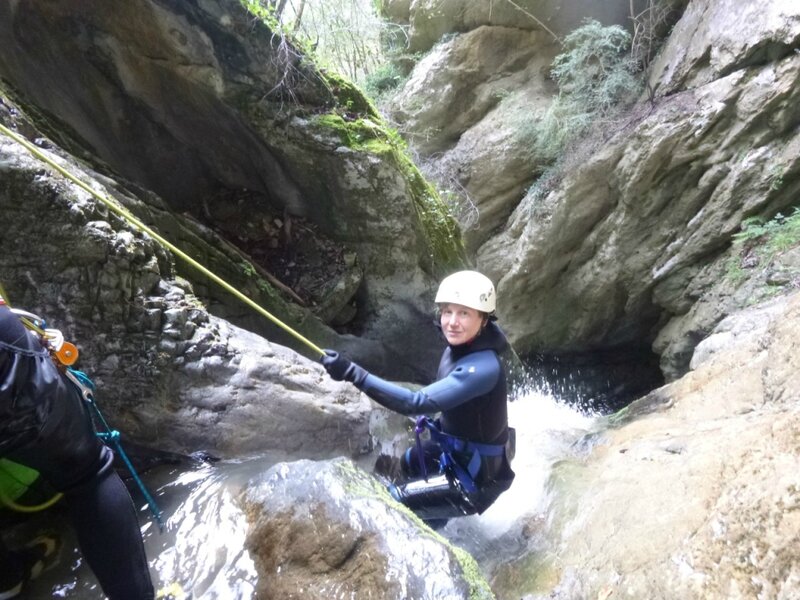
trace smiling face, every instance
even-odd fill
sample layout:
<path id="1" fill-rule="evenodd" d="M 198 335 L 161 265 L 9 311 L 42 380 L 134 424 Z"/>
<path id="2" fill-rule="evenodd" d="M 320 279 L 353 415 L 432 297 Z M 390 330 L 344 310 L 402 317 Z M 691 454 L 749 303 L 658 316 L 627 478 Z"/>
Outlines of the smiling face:
<path id="1" fill-rule="evenodd" d="M 471 341 L 477 336 L 480 331 L 485 319 L 484 315 L 479 311 L 462 305 L 450 303 L 444 303 L 440 305 L 441 316 L 440 321 L 442 330 L 449 344 L 454 346 L 463 344 Z"/>

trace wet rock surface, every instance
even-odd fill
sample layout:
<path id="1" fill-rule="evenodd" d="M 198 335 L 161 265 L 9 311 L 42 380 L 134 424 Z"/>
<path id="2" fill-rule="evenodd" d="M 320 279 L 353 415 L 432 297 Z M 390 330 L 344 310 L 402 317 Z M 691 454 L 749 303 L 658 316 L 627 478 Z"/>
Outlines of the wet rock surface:
<path id="1" fill-rule="evenodd" d="M 243 502 L 250 525 L 246 544 L 260 573 L 257 593 L 264 598 L 287 598 L 354 597 L 439 599 L 470 598 L 487 600 L 494 597 L 473 560 L 467 554 L 452 547 L 392 499 L 374 477 L 358 469 L 349 461 L 339 459 L 320 463 L 305 461 L 278 464 L 261 477 L 250 481 Z"/>

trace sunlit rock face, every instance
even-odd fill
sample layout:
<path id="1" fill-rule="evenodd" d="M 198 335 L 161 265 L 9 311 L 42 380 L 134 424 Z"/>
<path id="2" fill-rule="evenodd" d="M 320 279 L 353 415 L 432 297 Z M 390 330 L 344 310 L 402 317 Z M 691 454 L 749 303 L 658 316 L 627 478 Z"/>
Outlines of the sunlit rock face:
<path id="1" fill-rule="evenodd" d="M 278 464 L 260 477 L 250 481 L 242 500 L 250 525 L 246 545 L 259 573 L 257 592 L 260 598 L 289 598 L 306 599 L 351 597 L 356 598 L 416 598 L 430 600 L 461 598 L 488 599 L 494 596 L 471 558 L 449 545 L 393 500 L 374 478 L 343 459 L 324 462 L 302 461 Z"/>
<path id="2" fill-rule="evenodd" d="M 670 34 L 667 47 L 654 63 L 650 73 L 650 82 L 658 95 L 668 95 L 674 92 L 699 87 L 748 66 L 772 63 L 787 56 L 800 40 L 800 19 L 796 4 L 790 0 L 777 0 L 765 3 L 725 0 L 716 2 L 692 2 L 688 4 L 683 18 Z"/>
<path id="3" fill-rule="evenodd" d="M 416 65 L 407 82 L 387 106 L 387 111 L 419 155 L 426 172 L 445 189 L 457 190 L 467 198 L 460 206 L 458 214 L 467 247 L 473 250 L 490 237 L 506 220 L 534 177 L 529 163 L 531 150 L 519 130 L 527 120 L 533 119 L 551 103 L 556 88 L 548 77 L 549 66 L 557 51 L 557 45 L 547 33 L 510 27 L 485 25 L 437 45 Z"/>
<path id="4" fill-rule="evenodd" d="M 627 24 L 632 9 L 636 15 L 647 5 L 644 0 L 607 0 L 601 3 L 590 0 L 564 0 L 557 2 L 542 0 L 489 1 L 481 0 L 382 0 L 383 12 L 393 21 L 409 25 L 409 47 L 412 52 L 427 51 L 445 35 L 468 31 L 486 25 L 490 26 L 511 27 L 526 30 L 548 31 L 548 35 L 562 37 L 580 25 L 584 19 L 594 19 L 606 24 L 618 23 Z"/>
<path id="5" fill-rule="evenodd" d="M 649 394 L 609 421 L 592 443 L 592 450 L 579 458 L 566 460 L 556 468 L 551 481 L 553 497 L 548 546 L 536 556 L 530 555 L 507 567 L 498 595 L 530 599 L 619 597 L 626 598 L 791 598 L 800 595 L 800 552 L 798 544 L 800 493 L 800 356 L 795 349 L 800 329 L 800 295 L 796 293 L 726 319 L 696 351 L 695 369 L 679 380 Z"/>
<path id="6" fill-rule="evenodd" d="M 660 60 L 681 78 L 664 77 L 659 85 L 671 93 L 644 103 L 601 144 L 574 157 L 559 186 L 545 197 L 528 196 L 519 204 L 503 231 L 478 250 L 478 265 L 500 281 L 498 295 L 505 300 L 500 310 L 518 350 L 570 350 L 628 345 L 643 340 L 652 342 L 666 377 L 673 378 L 687 371 L 693 348 L 726 315 L 761 295 L 728 276 L 731 240 L 745 217 L 791 212 L 800 184 L 795 174 L 776 180 L 776 173 L 796 174 L 800 166 L 799 105 L 800 56 L 791 49 L 797 45 L 800 6 L 770 8 L 768 18 L 741 22 L 713 2 L 695 2 L 668 41 Z M 713 36 L 718 31 L 721 45 L 729 50 L 725 63 L 712 70 L 689 60 L 678 33 L 696 27 Z M 723 43 L 740 37 L 730 30 L 739 23 L 745 28 L 748 44 Z M 769 52 L 755 53 L 756 39 L 760 39 Z M 692 64 L 703 71 L 689 75 Z M 716 37 L 703 42 L 716 47 Z M 681 83 L 695 82 L 690 90 Z"/>
<path id="7" fill-rule="evenodd" d="M 530 136 L 524 135 L 549 107 L 557 90 L 550 74 L 552 60 L 561 50 L 560 40 L 588 19 L 595 19 L 606 25 L 618 24 L 629 29 L 632 9 L 635 15 L 647 7 L 646 2 L 570 0 L 556 3 L 533 0 L 488 2 L 471 0 L 414 2 L 390 0 L 381 4 L 386 18 L 408 29 L 408 53 L 422 53 L 404 85 L 384 108 L 420 158 L 424 171 L 444 189 L 460 197 L 455 210 L 469 251 L 473 252 L 500 230 L 542 168 L 532 149 Z"/>

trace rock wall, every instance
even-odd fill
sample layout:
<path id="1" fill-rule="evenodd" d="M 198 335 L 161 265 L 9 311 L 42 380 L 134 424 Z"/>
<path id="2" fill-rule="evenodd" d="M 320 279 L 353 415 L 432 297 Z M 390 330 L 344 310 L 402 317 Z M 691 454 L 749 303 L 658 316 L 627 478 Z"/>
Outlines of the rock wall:
<path id="1" fill-rule="evenodd" d="M 423 379 L 418 356 L 429 356 L 433 362 L 440 349 L 435 332 L 428 326 L 432 288 L 439 273 L 460 264 L 462 251 L 456 225 L 445 215 L 440 201 L 406 156 L 401 141 L 392 139 L 365 98 L 348 83 L 313 66 L 285 35 L 271 31 L 236 0 L 214 2 L 141 0 L 113 8 L 104 2 L 4 3 L 0 8 L 0 75 L 15 89 L 29 111 L 58 144 L 139 187 L 158 195 L 165 207 L 229 241 L 243 253 L 237 263 L 257 262 L 256 257 L 267 257 L 259 266 L 281 279 L 289 271 L 288 288 L 312 271 L 319 291 L 305 301 L 311 310 L 338 295 L 337 312 L 321 307 L 319 313 L 366 340 L 345 342 L 355 357 L 377 368 L 385 365 L 396 378 Z M 254 326 L 226 296 L 188 272 L 183 272 L 214 305 L 218 314 L 246 326 Z M 419 326 L 420 336 L 401 347 L 381 343 L 403 321 Z M 322 238 L 335 251 L 328 253 L 313 242 Z M 323 267 L 327 265 L 332 284 L 327 286 Z M 279 269 L 268 261 L 281 258 Z"/>
<path id="2" fill-rule="evenodd" d="M 409 25 L 409 48 L 411 52 L 426 51 L 448 34 L 466 32 L 484 26 L 509 27 L 547 32 L 550 37 L 562 37 L 580 25 L 584 19 L 594 19 L 606 24 L 628 24 L 631 10 L 631 0 L 608 0 L 600 3 L 589 0 L 563 0 L 556 3 L 539 0 L 381 0 L 382 12 L 394 22 Z M 634 0 L 633 5 L 634 11 L 638 14 L 647 4 L 642 0 Z"/>
<path id="3" fill-rule="evenodd" d="M 724 39 L 741 39 L 730 31 L 729 8 L 712 2 L 693 2 L 664 49 L 658 65 L 672 64 L 656 87 L 672 93 L 641 104 L 630 118 L 577 152 L 558 187 L 543 199 L 530 194 L 519 205 L 503 231 L 478 251 L 478 264 L 500 281 L 498 294 L 508 302 L 500 308 L 518 350 L 551 349 L 563 351 L 630 344 L 638 340 L 655 340 L 654 350 L 662 356 L 662 369 L 669 378 L 686 372 L 693 348 L 725 314 L 745 304 L 735 282 L 724 276 L 731 240 L 744 218 L 759 214 L 770 219 L 777 211 L 791 212 L 798 190 L 798 82 L 800 59 L 797 53 L 800 12 L 781 3 L 771 4 L 764 19 L 747 21 L 749 35 L 772 49 L 755 65 L 750 45 L 724 46 Z M 696 87 L 683 89 L 678 80 L 667 75 L 688 70 L 682 32 L 695 27 L 726 33 L 705 43 L 731 55 L 717 71 L 705 69 L 693 76 Z M 768 42 L 779 35 L 782 42 Z"/>
<path id="4" fill-rule="evenodd" d="M 550 544 L 516 563 L 501 579 L 510 582 L 528 581 L 526 585 L 497 590 L 500 597 L 549 598 L 561 599 L 610 597 L 629 598 L 792 598 L 800 593 L 798 541 L 800 494 L 798 443 L 800 436 L 800 367 L 794 341 L 800 333 L 800 294 L 796 293 L 726 319 L 697 349 L 693 370 L 681 379 L 649 394 L 609 420 L 609 428 L 597 433 L 587 454 L 564 461 L 553 475 Z"/>
<path id="5" fill-rule="evenodd" d="M 602 127 L 571 149 L 549 195 L 527 191 L 538 167 L 517 131 L 546 110 L 555 92 L 548 76 L 550 61 L 559 50 L 548 33 L 518 15 L 517 29 L 503 28 L 511 3 L 389 3 L 391 17 L 408 22 L 420 40 L 440 36 L 387 109 L 417 150 L 426 169 L 445 188 L 460 194 L 459 216 L 468 249 L 475 254 L 477 265 L 499 281 L 500 314 L 519 353 L 563 356 L 596 351 L 657 353 L 667 379 L 686 373 L 694 346 L 727 314 L 767 296 L 792 290 L 798 275 L 791 256 L 777 256 L 772 264 L 749 270 L 745 279 L 729 277 L 730 265 L 737 260 L 730 243 L 745 218 L 791 213 L 797 192 L 797 90 L 798 7 L 790 2 L 695 2 L 672 4 L 680 18 L 649 70 L 648 92 L 625 118 Z M 519 5 L 537 16 L 548 9 L 528 3 Z"/>
<path id="6" fill-rule="evenodd" d="M 387 106 L 387 112 L 419 155 L 424 169 L 441 187 L 461 195 L 459 217 L 467 247 L 473 250 L 503 224 L 534 177 L 529 165 L 530 150 L 518 132 L 519 126 L 549 105 L 555 89 L 548 77 L 549 67 L 558 47 L 546 33 L 502 26 L 485 25 L 437 45 L 419 62 L 404 86 Z"/>
<path id="7" fill-rule="evenodd" d="M 331 381 L 318 363 L 210 315 L 187 281 L 177 275 L 172 256 L 152 238 L 130 226 L 89 193 L 37 159 L 20 144 L 3 134 L 0 138 L 0 212 L 4 217 L 0 239 L 0 280 L 12 305 L 36 313 L 78 346 L 81 355 L 76 367 L 87 373 L 97 386 L 96 401 L 112 427 L 121 431 L 124 440 L 183 453 L 203 450 L 222 457 L 269 451 L 286 451 L 318 458 L 341 455 L 356 455 L 370 448 L 368 425 L 369 403 L 354 390 Z M 5 96 L 0 109 L 0 122 L 32 141 L 54 161 L 98 193 L 141 215 L 154 211 L 120 185 L 90 169 L 45 138 Z M 167 231 L 181 231 L 181 223 L 163 209 L 157 221 Z M 308 316 L 304 326 L 322 336 L 325 327 Z M 221 260 L 223 255 L 214 253 L 194 238 L 195 247 Z"/>

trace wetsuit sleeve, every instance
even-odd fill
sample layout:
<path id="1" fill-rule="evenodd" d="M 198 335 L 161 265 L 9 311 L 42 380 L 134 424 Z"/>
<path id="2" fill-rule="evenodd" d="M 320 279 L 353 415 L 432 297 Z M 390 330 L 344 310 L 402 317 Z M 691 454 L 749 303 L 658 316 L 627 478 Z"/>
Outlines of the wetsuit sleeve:
<path id="1" fill-rule="evenodd" d="M 389 409 L 404 415 L 429 414 L 451 409 L 477 396 L 488 393 L 497 383 L 500 373 L 500 366 L 495 353 L 491 351 L 483 351 L 471 354 L 456 363 L 452 371 L 445 377 L 415 392 L 377 377 L 360 368 L 353 382 L 357 387 L 375 401 Z"/>

